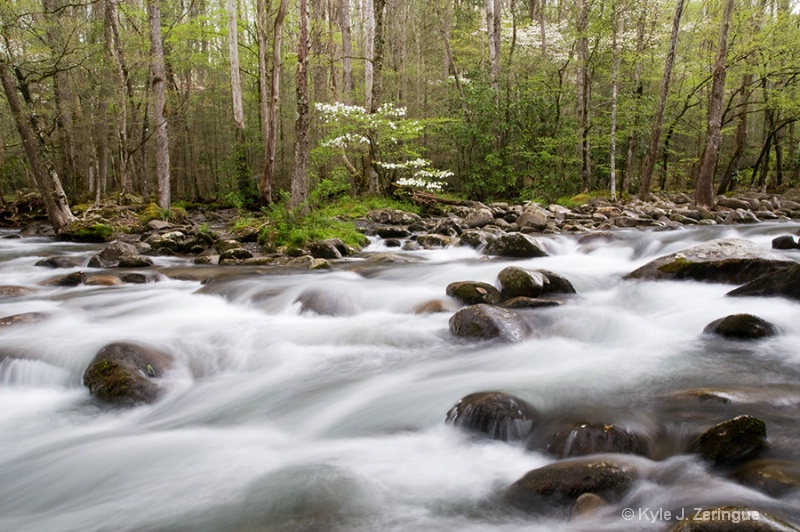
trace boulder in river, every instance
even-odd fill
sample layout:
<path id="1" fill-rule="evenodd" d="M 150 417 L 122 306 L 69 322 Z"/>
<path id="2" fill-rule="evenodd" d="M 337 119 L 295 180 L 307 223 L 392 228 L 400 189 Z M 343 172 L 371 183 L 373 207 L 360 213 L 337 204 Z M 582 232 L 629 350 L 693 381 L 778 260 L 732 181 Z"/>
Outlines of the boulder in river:
<path id="1" fill-rule="evenodd" d="M 174 359 L 169 355 L 158 350 L 130 343 L 119 342 L 110 344 L 102 348 L 95 356 L 84 373 L 83 380 L 92 395 L 108 403 L 127 405 L 152 402 L 157 399 L 162 389 L 157 379 L 174 365 Z"/>
<path id="2" fill-rule="evenodd" d="M 83 259 L 77 257 L 57 256 L 53 256 L 42 259 L 36 262 L 34 266 L 45 267 L 54 269 L 65 268 L 72 268 L 81 266 L 83 262 Z"/>
<path id="3" fill-rule="evenodd" d="M 450 331 L 456 336 L 473 340 L 500 339 L 508 341 L 520 341 L 530 332 L 530 328 L 523 318 L 513 311 L 485 304 L 478 304 L 461 309 L 450 318 L 449 325 Z"/>
<path id="4" fill-rule="evenodd" d="M 45 286 L 74 287 L 80 285 L 85 279 L 87 275 L 84 271 L 78 271 L 66 275 L 48 279 L 38 284 Z"/>
<path id="5" fill-rule="evenodd" d="M 510 266 L 500 271 L 497 278 L 504 299 L 519 297 L 537 298 L 545 292 L 545 286 L 549 284 L 547 277 L 540 272 L 523 268 L 516 266 Z"/>
<path id="6" fill-rule="evenodd" d="M 557 462 L 528 472 L 505 491 L 505 499 L 518 508 L 532 512 L 542 512 L 551 510 L 553 506 L 574 505 L 578 498 L 585 493 L 593 493 L 607 500 L 618 500 L 633 484 L 634 476 L 633 467 L 623 461 L 607 458 L 583 458 Z"/>
<path id="7" fill-rule="evenodd" d="M 523 440 L 529 434 L 540 417 L 536 409 L 528 403 L 510 394 L 502 392 L 478 392 L 466 396 L 459 400 L 448 412 L 446 416 L 446 422 L 465 429 L 485 435 L 493 439 L 505 441 Z"/>
<path id="8" fill-rule="evenodd" d="M 800 300 L 800 264 L 792 264 L 791 266 L 765 275 L 752 280 L 741 286 L 727 293 L 726 296 L 771 296 L 786 297 L 791 299 Z"/>
<path id="9" fill-rule="evenodd" d="M 789 532 L 800 530 L 796 527 L 781 519 L 760 511 L 745 507 L 737 506 L 719 506 L 704 508 L 689 508 L 680 514 L 688 516 L 668 530 L 670 532 Z"/>
<path id="10" fill-rule="evenodd" d="M 750 241 L 742 239 L 727 238 L 715 240 L 692 247 L 685 250 L 655 259 L 627 275 L 625 279 L 660 280 L 691 280 L 708 282 L 742 284 L 762 276 L 796 264 L 794 260 L 779 253 L 764 249 Z"/>
<path id="11" fill-rule="evenodd" d="M 797 242 L 792 235 L 783 235 L 773 239 L 771 243 L 773 249 L 785 250 L 796 249 L 799 247 Z"/>
<path id="12" fill-rule="evenodd" d="M 489 241 L 483 250 L 483 254 L 512 258 L 531 258 L 547 256 L 548 255 L 537 240 L 523 233 L 508 233 L 499 236 Z"/>
<path id="13" fill-rule="evenodd" d="M 300 313 L 311 312 L 326 316 L 347 316 L 356 314 L 357 310 L 355 303 L 347 295 L 337 291 L 325 290 L 321 288 L 308 288 L 301 293 L 294 301 L 294 303 L 300 303 Z"/>
<path id="14" fill-rule="evenodd" d="M 494 305 L 498 304 L 501 299 L 501 294 L 495 287 L 487 283 L 476 281 L 461 281 L 450 283 L 446 289 L 446 294 L 460 301 L 466 305 L 472 305 L 482 303 Z"/>
<path id="15" fill-rule="evenodd" d="M 759 449 L 765 445 L 767 437 L 766 423 L 759 419 L 745 414 L 715 425 L 696 438 L 691 447 L 690 451 L 699 453 L 702 458 L 714 464 L 718 465 L 740 459 Z"/>
<path id="16" fill-rule="evenodd" d="M 648 452 L 648 444 L 645 437 L 625 427 L 611 423 L 593 423 L 577 423 L 572 426 L 558 430 L 545 439 L 545 449 L 551 454 L 561 457 L 583 456 L 592 454 L 609 453 L 620 453 L 646 456 Z"/>
<path id="17" fill-rule="evenodd" d="M 791 493 L 800 493 L 800 462 L 767 458 L 752 461 L 745 464 L 737 470 L 734 476 L 739 482 L 747 486 L 758 490 L 772 497 L 779 498 Z"/>
<path id="18" fill-rule="evenodd" d="M 703 332 L 707 334 L 716 334 L 727 338 L 744 339 L 757 339 L 777 335 L 777 329 L 774 325 L 759 317 L 749 314 L 742 313 L 728 316 L 714 321 L 710 323 L 705 327 Z"/>

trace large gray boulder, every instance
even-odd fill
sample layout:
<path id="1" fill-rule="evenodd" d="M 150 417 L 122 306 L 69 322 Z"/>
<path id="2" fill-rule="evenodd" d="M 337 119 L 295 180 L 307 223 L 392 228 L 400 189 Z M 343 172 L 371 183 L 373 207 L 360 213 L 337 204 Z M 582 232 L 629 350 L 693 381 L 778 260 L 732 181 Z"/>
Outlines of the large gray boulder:
<path id="1" fill-rule="evenodd" d="M 131 405 L 139 403 L 150 403 L 156 400 L 163 388 L 157 380 L 174 365 L 174 360 L 170 355 L 154 349 L 134 344 L 120 342 L 107 345 L 96 354 L 84 374 L 83 380 L 92 395 L 105 402 L 121 405 Z"/>
<path id="2" fill-rule="evenodd" d="M 715 240 L 692 247 L 685 250 L 655 259 L 627 275 L 625 279 L 660 280 L 691 280 L 709 282 L 739 284 L 744 283 L 795 264 L 794 260 L 783 255 L 763 248 L 748 240 L 728 238 Z"/>
<path id="3" fill-rule="evenodd" d="M 544 273 L 515 266 L 510 266 L 500 271 L 497 278 L 504 299 L 508 299 L 518 297 L 524 297 L 537 298 L 545 292 L 545 287 L 550 283 Z"/>
<path id="4" fill-rule="evenodd" d="M 482 252 L 487 255 L 493 255 L 512 258 L 531 258 L 547 256 L 548 255 L 537 240 L 523 233 L 511 233 L 504 234 L 488 242 Z"/>

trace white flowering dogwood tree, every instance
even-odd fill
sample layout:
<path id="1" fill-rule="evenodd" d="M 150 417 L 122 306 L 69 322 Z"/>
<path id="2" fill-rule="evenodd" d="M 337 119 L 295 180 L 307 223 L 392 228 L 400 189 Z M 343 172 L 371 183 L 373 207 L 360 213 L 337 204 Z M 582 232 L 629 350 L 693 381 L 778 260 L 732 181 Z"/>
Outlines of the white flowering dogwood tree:
<path id="1" fill-rule="evenodd" d="M 452 172 L 433 168 L 430 160 L 421 157 L 417 141 L 423 133 L 424 125 L 421 121 L 407 118 L 406 107 L 397 107 L 390 103 L 383 104 L 376 112 L 371 114 L 363 107 L 341 103 L 329 104 L 317 103 L 316 107 L 327 133 L 316 152 L 326 157 L 339 158 L 356 184 L 373 192 L 386 192 L 390 182 L 399 186 L 436 192 L 442 190 L 448 177 L 453 176 Z"/>

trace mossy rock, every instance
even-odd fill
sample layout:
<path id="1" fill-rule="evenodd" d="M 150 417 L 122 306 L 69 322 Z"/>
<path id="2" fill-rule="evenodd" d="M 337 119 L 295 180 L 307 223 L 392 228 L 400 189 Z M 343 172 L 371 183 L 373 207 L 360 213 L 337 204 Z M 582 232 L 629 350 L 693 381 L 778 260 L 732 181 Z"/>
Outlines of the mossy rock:
<path id="1" fill-rule="evenodd" d="M 760 491 L 772 497 L 778 498 L 793 493 L 800 493 L 800 462 L 774 459 L 759 459 L 747 463 L 735 472 L 734 478 L 742 484 Z"/>
<path id="2" fill-rule="evenodd" d="M 528 403 L 510 394 L 502 392 L 478 392 L 466 396 L 461 399 L 448 411 L 445 421 L 458 427 L 502 441 L 515 441 L 524 439 L 532 430 L 540 417 L 536 409 Z"/>
<path id="3" fill-rule="evenodd" d="M 714 321 L 709 324 L 705 327 L 703 332 L 707 334 L 716 334 L 727 338 L 744 339 L 758 339 L 773 336 L 777 334 L 777 328 L 772 324 L 754 315 L 742 313 L 728 316 Z"/>
<path id="4" fill-rule="evenodd" d="M 499 236 L 487 243 L 483 250 L 483 254 L 512 258 L 528 258 L 543 257 L 548 255 L 537 240 L 522 233 L 510 233 Z"/>
<path id="5" fill-rule="evenodd" d="M 760 247 L 751 241 L 731 238 L 716 240 L 695 246 L 679 252 L 657 258 L 627 275 L 625 279 L 658 280 L 691 280 L 716 283 L 727 283 L 740 284 L 796 264 L 794 260 L 781 254 Z"/>
<path id="6" fill-rule="evenodd" d="M 727 293 L 726 296 L 741 297 L 755 296 L 766 297 L 784 297 L 795 300 L 800 300 L 800 265 L 793 264 L 787 268 L 776 271 L 757 278 Z"/>
<path id="7" fill-rule="evenodd" d="M 699 453 L 702 458 L 716 465 L 736 461 L 749 455 L 766 444 L 767 434 L 766 424 L 760 419 L 746 415 L 742 415 L 718 424 L 708 430 L 696 438 L 690 449 L 693 452 Z"/>
<path id="8" fill-rule="evenodd" d="M 174 365 L 174 360 L 170 355 L 154 349 L 128 343 L 113 343 L 104 347 L 97 353 L 85 372 L 82 379 L 92 395 L 105 402 L 121 405 L 129 405 L 154 402 L 160 394 L 162 387 L 157 380 Z"/>
<path id="9" fill-rule="evenodd" d="M 101 223 L 87 223 L 78 221 L 73 223 L 59 233 L 59 239 L 76 242 L 102 243 L 110 241 L 113 237 L 115 232 L 113 227 L 107 224 Z"/>
<path id="10" fill-rule="evenodd" d="M 504 299 L 509 299 L 517 297 L 522 297 L 537 298 L 545 292 L 545 287 L 549 282 L 546 276 L 542 273 L 515 266 L 509 266 L 499 272 L 497 280 L 501 287 L 501 292 Z"/>

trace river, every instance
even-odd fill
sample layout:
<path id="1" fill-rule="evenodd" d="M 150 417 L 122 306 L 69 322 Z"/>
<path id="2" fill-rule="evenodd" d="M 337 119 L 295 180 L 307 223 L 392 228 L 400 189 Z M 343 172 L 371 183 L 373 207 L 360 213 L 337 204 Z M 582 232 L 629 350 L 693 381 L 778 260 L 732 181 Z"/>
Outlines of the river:
<path id="1" fill-rule="evenodd" d="M 684 509 L 724 503 L 771 510 L 800 523 L 800 494 L 775 499 L 739 484 L 669 444 L 739 414 L 752 414 L 767 422 L 770 445 L 767 456 L 800 460 L 800 431 L 796 422 L 800 395 L 800 303 L 778 298 L 725 298 L 732 286 L 691 282 L 634 282 L 621 277 L 653 258 L 719 237 L 744 237 L 768 249 L 774 236 L 797 233 L 797 224 L 760 224 L 752 226 L 714 226 L 667 232 L 620 231 L 616 240 L 580 243 L 578 236 L 540 237 L 550 257 L 513 261 L 487 260 L 469 247 L 410 253 L 424 260 L 409 265 L 377 265 L 357 260 L 346 268 L 320 274 L 230 267 L 211 283 L 167 277 L 170 272 L 204 271 L 182 258 L 156 257 L 159 282 L 118 286 L 39 287 L 40 281 L 79 269 L 51 270 L 33 264 L 44 256 L 57 253 L 87 260 L 99 249 L 93 245 L 60 243 L 44 238 L 0 239 L 0 284 L 37 288 L 33 295 L 0 299 L 0 317 L 29 312 L 45 313 L 43 321 L 0 329 L 0 531 L 174 530 L 297 531 L 315 530 L 418 531 L 663 530 L 675 521 L 648 521 L 649 513 L 624 521 L 621 509 Z M 648 435 L 659 450 L 655 461 L 631 457 L 645 473 L 624 498 L 587 520 L 523 515 L 486 502 L 529 470 L 554 462 L 556 458 L 507 443 L 477 439 L 444 423 L 445 414 L 462 396 L 482 390 L 504 390 L 527 400 L 545 415 L 624 423 Z M 537 331 L 522 343 L 472 342 L 454 338 L 448 330 L 449 313 L 414 315 L 417 304 L 444 296 L 446 284 L 461 280 L 495 281 L 498 271 L 511 264 L 552 270 L 570 280 L 579 294 L 560 307 L 537 310 Z M 96 402 L 82 385 L 82 373 L 100 347 L 115 341 L 135 341 L 173 354 L 179 364 L 166 378 L 169 391 L 155 404 L 119 410 Z M 701 335 L 708 322 L 738 312 L 754 313 L 779 327 L 779 336 L 747 344 Z M 344 315 L 334 317 L 301 312 L 297 297 L 310 288 L 334 296 Z M 736 399 L 731 403 L 686 402 L 675 393 L 709 386 L 721 389 Z M 366 251 L 388 251 L 375 241 Z"/>

